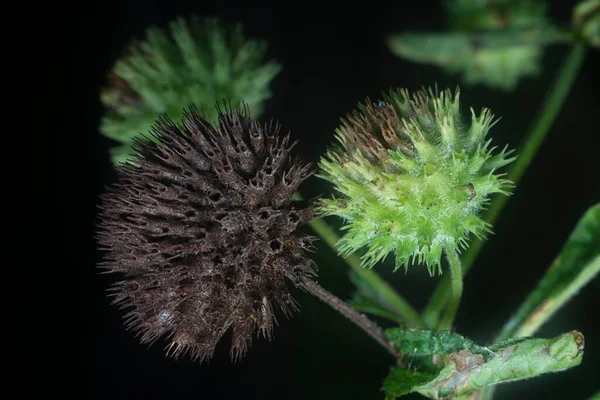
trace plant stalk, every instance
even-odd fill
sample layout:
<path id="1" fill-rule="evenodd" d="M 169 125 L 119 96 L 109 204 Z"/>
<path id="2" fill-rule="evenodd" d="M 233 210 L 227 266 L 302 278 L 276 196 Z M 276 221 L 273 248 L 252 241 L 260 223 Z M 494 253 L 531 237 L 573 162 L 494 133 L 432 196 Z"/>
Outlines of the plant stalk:
<path id="1" fill-rule="evenodd" d="M 381 298 L 401 317 L 408 322 L 411 327 L 423 328 L 426 326 L 421 319 L 418 312 L 384 280 L 373 270 L 364 268 L 360 265 L 360 260 L 354 255 L 343 258 L 350 268 L 373 287 Z M 339 237 L 334 230 L 321 219 L 314 219 L 307 223 L 318 236 L 322 239 L 334 250 Z"/>
<path id="2" fill-rule="evenodd" d="M 445 252 L 450 268 L 452 296 L 439 325 L 438 330 L 450 330 L 459 307 L 463 289 L 463 273 L 460 259 L 455 251 L 448 251 L 446 248 Z"/>
<path id="3" fill-rule="evenodd" d="M 567 97 L 585 58 L 586 44 L 578 40 L 573 45 L 569 54 L 560 69 L 538 116 L 533 123 L 519 152 L 519 157 L 512 163 L 506 178 L 517 185 L 527 168 L 530 164 L 560 111 Z M 450 280 L 444 276 L 435 290 L 422 314 L 423 320 L 430 329 L 436 325 L 443 309 L 450 297 Z M 469 271 L 483 246 L 484 240 L 474 238 L 463 258 L 463 275 Z M 485 213 L 484 220 L 493 225 L 498 216 L 508 200 L 508 196 L 500 196 L 495 198 L 490 207 Z"/>
<path id="4" fill-rule="evenodd" d="M 310 280 L 306 280 L 302 282 L 301 287 L 334 309 L 359 327 L 370 336 L 374 339 L 393 356 L 397 359 L 397 354 L 381 328 L 363 314 L 355 310 L 340 299 L 332 294 L 315 282 Z"/>

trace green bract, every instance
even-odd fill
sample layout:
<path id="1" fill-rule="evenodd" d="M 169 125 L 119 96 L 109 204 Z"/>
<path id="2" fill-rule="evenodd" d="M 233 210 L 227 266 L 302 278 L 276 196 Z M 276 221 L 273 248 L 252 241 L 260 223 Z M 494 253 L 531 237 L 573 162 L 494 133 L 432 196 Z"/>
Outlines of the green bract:
<path id="1" fill-rule="evenodd" d="M 276 63 L 263 61 L 266 49 L 266 42 L 244 39 L 241 24 L 234 29 L 221 27 L 216 19 L 201 20 L 195 16 L 187 20 L 180 18 L 169 24 L 169 34 L 156 27 L 148 29 L 146 40 L 132 44 L 126 55 L 117 61 L 109 76 L 111 86 L 103 91 L 101 99 L 108 111 L 101 121 L 100 130 L 102 134 L 122 144 L 110 150 L 114 164 L 126 160 L 132 152 L 131 145 L 140 132 L 149 132 L 158 117 L 166 113 L 172 120 L 179 121 L 185 109 L 191 105 L 214 104 L 221 101 L 235 103 L 242 101 L 246 103 L 255 117 L 261 114 L 264 101 L 271 97 L 269 83 L 282 68 Z M 213 121 L 218 117 L 216 108 L 204 109 L 208 118 Z"/>
<path id="2" fill-rule="evenodd" d="M 453 96 L 452 91 L 422 90 L 412 96 L 403 88 L 384 95 L 384 101 L 374 105 L 368 100 L 344 120 L 336 135 L 341 146 L 334 146 L 320 161 L 321 172 L 318 176 L 333 183 L 335 190 L 344 196 L 340 199 L 323 199 L 321 210 L 322 215 L 337 215 L 345 220 L 345 233 L 338 245 L 341 254 L 348 255 L 366 246 L 367 250 L 362 259 L 363 266 L 371 267 L 391 252 L 395 253 L 396 269 L 412 262 L 426 263 L 430 274 L 439 266 L 442 250 L 457 252 L 466 246 L 469 232 L 479 237 L 490 231 L 490 226 L 478 216 L 493 193 L 508 194 L 510 182 L 499 177 L 497 170 L 514 160 L 506 157 L 512 152 L 505 149 L 497 153 L 486 135 L 495 121 L 490 111 L 484 108 L 478 116 L 471 108 L 471 125 L 464 122 L 460 114 L 458 88 Z"/>

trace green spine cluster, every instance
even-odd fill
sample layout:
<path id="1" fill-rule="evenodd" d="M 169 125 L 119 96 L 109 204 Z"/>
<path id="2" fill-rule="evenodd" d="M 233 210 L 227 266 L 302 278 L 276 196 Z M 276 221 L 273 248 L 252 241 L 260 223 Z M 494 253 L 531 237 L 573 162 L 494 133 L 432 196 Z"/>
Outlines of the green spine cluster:
<path id="1" fill-rule="evenodd" d="M 109 86 L 102 91 L 101 100 L 107 110 L 99 128 L 102 134 L 120 143 L 118 147 L 111 149 L 111 158 L 115 164 L 128 159 L 133 152 L 131 148 L 134 137 L 149 131 L 157 118 L 166 113 L 175 121 L 181 120 L 184 109 L 192 105 L 214 104 L 222 101 L 234 103 L 242 101 L 248 105 L 255 118 L 262 112 L 263 102 L 271 97 L 269 84 L 282 68 L 275 62 L 264 62 L 266 42 L 244 39 L 241 24 L 234 27 L 224 27 L 215 19 L 203 20 L 195 16 L 188 19 L 180 18 L 169 23 L 169 33 L 155 27 L 148 29 L 146 39 L 130 45 L 125 55 L 117 61 L 109 76 Z M 209 120 L 217 120 L 217 108 L 203 110 Z"/>
<path id="2" fill-rule="evenodd" d="M 441 91 L 424 89 L 411 96 L 406 89 L 399 89 L 383 95 L 384 101 L 375 104 L 368 99 L 346 118 L 335 132 L 339 145 L 334 145 L 320 161 L 320 177 L 332 183 L 342 197 L 321 200 L 321 215 L 335 215 L 344 219 L 344 234 L 337 244 L 342 255 L 348 255 L 366 247 L 362 260 L 363 267 L 371 267 L 391 253 L 395 254 L 395 269 L 417 262 L 426 264 L 431 275 L 437 269 L 441 274 L 440 261 L 442 251 L 458 252 L 466 247 L 469 233 L 481 237 L 492 228 L 478 216 L 494 192 L 509 195 L 510 182 L 500 177 L 496 171 L 513 160 L 506 148 L 498 153 L 487 137 L 489 129 L 496 123 L 491 112 L 484 108 L 478 116 L 471 108 L 471 124 L 465 123 L 459 111 L 459 90 L 453 95 L 450 90 Z"/>

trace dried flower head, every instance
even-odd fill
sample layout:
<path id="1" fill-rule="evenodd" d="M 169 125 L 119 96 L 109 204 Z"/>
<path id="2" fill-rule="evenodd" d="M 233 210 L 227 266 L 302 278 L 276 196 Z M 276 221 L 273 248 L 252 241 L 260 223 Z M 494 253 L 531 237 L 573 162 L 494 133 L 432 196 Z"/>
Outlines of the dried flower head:
<path id="1" fill-rule="evenodd" d="M 340 239 L 339 248 L 342 254 L 351 254 L 366 245 L 367 250 L 363 257 L 363 265 L 371 267 L 391 252 L 395 252 L 397 269 L 412 262 L 426 263 L 430 273 L 439 266 L 442 250 L 456 251 L 467 246 L 466 240 L 469 232 L 480 237 L 491 228 L 478 215 L 493 193 L 507 193 L 509 183 L 494 172 L 514 159 L 506 157 L 513 151 L 502 150 L 494 155 L 495 146 L 490 148 L 491 140 L 486 139 L 488 131 L 494 123 L 493 115 L 485 108 L 478 117 L 471 108 L 472 120 L 470 126 L 462 120 L 459 109 L 459 92 L 423 90 L 412 96 L 404 88 L 384 95 L 384 101 L 374 104 L 368 101 L 347 117 L 337 132 L 337 138 L 341 145 L 333 148 L 321 159 L 322 177 L 334 184 L 334 188 L 343 195 L 342 199 L 322 200 L 323 215 L 337 215 L 345 220 L 345 235 Z"/>
<path id="2" fill-rule="evenodd" d="M 137 156 L 132 162 L 118 166 L 118 182 L 103 195 L 99 242 L 107 252 L 102 267 L 125 276 L 114 288 L 115 303 L 131 309 L 126 316 L 128 328 L 140 334 L 142 343 L 152 342 L 165 334 L 170 342 L 168 354 L 178 356 L 188 351 L 193 358 L 203 360 L 211 357 L 219 340 L 228 329 L 232 329 L 231 357 L 238 360 L 246 351 L 256 330 L 270 339 L 275 319 L 276 307 L 288 316 L 297 308 L 286 286 L 286 279 L 299 287 L 317 274 L 312 261 L 304 255 L 304 250 L 311 250 L 314 238 L 297 233 L 297 228 L 313 217 L 314 209 L 290 199 L 298 187 L 311 173 L 309 165 L 289 156 L 293 147 L 289 135 L 279 136 L 280 126 L 274 122 L 262 125 L 250 118 L 248 107 L 219 110 L 218 124 L 212 124 L 193 107 L 184 113 L 182 124 L 176 124 L 166 117 L 160 119 L 153 128 L 153 138 L 136 141 Z"/>

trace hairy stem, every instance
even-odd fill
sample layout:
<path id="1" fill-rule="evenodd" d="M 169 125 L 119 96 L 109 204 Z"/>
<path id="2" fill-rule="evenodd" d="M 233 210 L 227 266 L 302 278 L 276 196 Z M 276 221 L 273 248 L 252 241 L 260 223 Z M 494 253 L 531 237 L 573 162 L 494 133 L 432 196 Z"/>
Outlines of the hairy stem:
<path id="1" fill-rule="evenodd" d="M 450 330 L 452 326 L 455 316 L 459 307 L 463 289 L 463 273 L 460 259 L 455 251 L 444 250 L 450 267 L 451 285 L 451 292 L 452 296 L 450 302 L 447 307 L 437 330 Z"/>
<path id="2" fill-rule="evenodd" d="M 344 316 L 359 327 L 363 329 L 366 333 L 374 339 L 392 355 L 396 358 L 397 355 L 392 345 L 385 335 L 383 331 L 379 326 L 362 314 L 352 308 L 340 299 L 332 294 L 315 282 L 310 280 L 306 280 L 300 285 L 306 290 Z"/>
<path id="3" fill-rule="evenodd" d="M 533 159 L 563 105 L 584 60 L 586 47 L 583 42 L 575 42 L 569 54 L 560 69 L 540 112 L 531 127 L 518 153 L 518 157 L 509 169 L 507 179 L 511 181 L 516 185 Z M 428 327 L 434 327 L 437 323 L 444 307 L 449 300 L 451 287 L 449 277 L 444 277 L 432 295 L 422 315 L 424 321 Z M 484 240 L 474 238 L 463 258 L 463 275 L 468 272 L 483 247 Z M 499 196 L 493 200 L 492 204 L 485 214 L 484 219 L 488 223 L 493 224 L 508 200 L 508 196 Z"/>
<path id="4" fill-rule="evenodd" d="M 393 311 L 409 323 L 413 327 L 423 328 L 425 326 L 420 317 L 418 312 L 384 280 L 373 270 L 361 267 L 358 257 L 351 255 L 344 259 L 348 266 L 364 280 L 370 284 L 378 294 Z M 318 236 L 322 238 L 331 248 L 335 249 L 335 245 L 339 239 L 339 237 L 334 230 L 321 219 L 313 219 L 308 223 Z"/>

